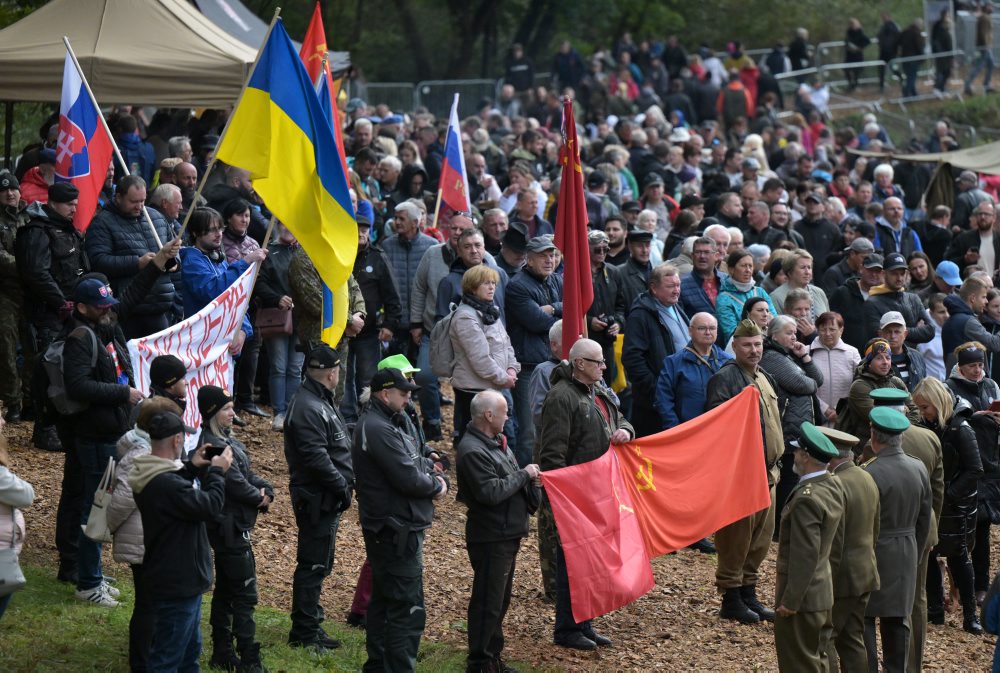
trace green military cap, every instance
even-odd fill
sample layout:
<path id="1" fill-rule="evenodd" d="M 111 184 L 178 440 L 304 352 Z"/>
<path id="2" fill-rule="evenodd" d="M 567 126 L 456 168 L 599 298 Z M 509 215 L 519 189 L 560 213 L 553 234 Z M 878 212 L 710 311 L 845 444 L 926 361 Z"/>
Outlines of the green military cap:
<path id="1" fill-rule="evenodd" d="M 877 388 L 870 391 L 869 395 L 873 401 L 875 406 L 900 406 L 905 404 L 910 396 L 909 392 L 892 387 L 885 387 L 883 388 Z"/>
<path id="2" fill-rule="evenodd" d="M 813 424 L 807 421 L 802 423 L 800 427 L 800 437 L 799 444 L 800 448 L 806 451 L 814 458 L 823 462 L 827 462 L 839 456 L 839 452 L 830 440 Z"/>
<path id="3" fill-rule="evenodd" d="M 869 415 L 872 425 L 880 431 L 890 434 L 900 434 L 910 427 L 910 423 L 906 416 L 896 410 L 885 407 L 876 407 L 871 410 Z"/>
<path id="4" fill-rule="evenodd" d="M 380 371 L 387 368 L 391 368 L 398 369 L 402 372 L 404 376 L 421 371 L 420 369 L 413 367 L 405 356 L 401 354 L 397 354 L 385 358 L 378 363 L 377 368 Z"/>
<path id="5" fill-rule="evenodd" d="M 845 432 L 831 428 L 821 426 L 816 429 L 840 449 L 852 449 L 860 443 L 860 438 Z"/>
<path id="6" fill-rule="evenodd" d="M 763 333 L 759 326 L 751 319 L 745 319 L 739 322 L 733 334 L 733 338 L 744 337 L 750 337 L 761 336 Z"/>

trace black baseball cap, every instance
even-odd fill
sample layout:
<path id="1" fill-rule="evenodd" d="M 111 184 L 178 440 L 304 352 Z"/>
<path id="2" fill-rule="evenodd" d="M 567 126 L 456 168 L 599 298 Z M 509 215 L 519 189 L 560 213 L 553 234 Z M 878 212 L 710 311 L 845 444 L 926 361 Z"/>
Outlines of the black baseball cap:
<path id="1" fill-rule="evenodd" d="M 891 253 L 887 255 L 886 254 L 884 268 L 886 271 L 898 269 L 907 269 L 908 266 L 904 257 L 898 253 Z"/>
<path id="2" fill-rule="evenodd" d="M 413 383 L 408 380 L 399 369 L 393 368 L 385 368 L 377 372 L 373 377 L 371 381 L 371 391 L 385 390 L 393 388 L 411 392 L 419 390 L 421 387 Z"/>
<path id="3" fill-rule="evenodd" d="M 309 354 L 307 367 L 311 369 L 329 369 L 339 367 L 341 363 L 341 359 L 337 352 L 327 344 L 323 343 L 311 350 Z"/>
<path id="4" fill-rule="evenodd" d="M 189 434 L 196 433 L 195 429 L 184 424 L 181 418 L 176 414 L 172 412 L 163 412 L 152 415 L 147 424 L 147 431 L 151 439 L 156 440 L 165 439 L 174 436 L 183 432 Z"/>

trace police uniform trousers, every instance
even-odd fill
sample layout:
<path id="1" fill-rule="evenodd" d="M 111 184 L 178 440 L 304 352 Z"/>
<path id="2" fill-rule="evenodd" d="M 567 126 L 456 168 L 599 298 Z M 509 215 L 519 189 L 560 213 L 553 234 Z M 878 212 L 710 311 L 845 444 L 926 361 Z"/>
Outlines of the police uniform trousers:
<path id="1" fill-rule="evenodd" d="M 757 584 L 759 567 L 766 557 L 773 536 L 775 521 L 775 488 L 772 484 L 770 488 L 770 506 L 735 522 L 717 531 L 715 535 L 715 544 L 718 554 L 716 577 L 716 583 L 719 591 Z"/>
<path id="2" fill-rule="evenodd" d="M 787 617 L 777 616 L 774 625 L 774 634 L 779 670 L 785 672 L 801 672 L 812 671 L 826 673 L 829 669 L 828 650 L 833 629 L 831 609 L 822 611 L 800 612 Z"/>
<path id="3" fill-rule="evenodd" d="M 362 670 L 370 673 L 385 672 L 415 671 L 416 658 L 426 619 L 422 579 L 424 531 L 395 531 L 386 527 L 379 531 L 363 529 L 366 551 L 372 570 L 373 590 L 366 621 L 366 646 L 368 658 Z"/>
<path id="4" fill-rule="evenodd" d="M 215 649 L 224 651 L 231 650 L 234 638 L 240 653 L 246 650 L 255 643 L 254 610 L 258 600 L 255 560 L 248 532 L 229 544 L 213 535 L 211 540 L 214 553 L 215 581 L 211 605 L 209 622 L 212 629 L 212 638 Z"/>
<path id="5" fill-rule="evenodd" d="M 319 603 L 323 581 L 333 569 L 336 536 L 341 517 L 340 512 L 334 516 L 324 515 L 314 520 L 309 511 L 296 508 L 295 514 L 298 531 L 296 558 L 296 566 L 293 577 L 290 643 L 309 645 L 316 644 L 322 637 L 321 625 L 324 619 L 324 612 Z"/>
<path id="6" fill-rule="evenodd" d="M 906 664 L 909 652 L 910 631 L 909 616 L 904 617 L 878 617 L 879 623 L 879 631 L 882 640 L 883 666 L 881 670 L 887 673 L 903 673 L 906 669 Z M 869 670 L 878 672 L 878 658 L 876 628 L 876 617 L 865 617 L 865 643 L 868 656 Z"/>
<path id="7" fill-rule="evenodd" d="M 831 671 L 839 670 L 848 672 L 868 670 L 868 658 L 864 640 L 865 614 L 870 592 L 860 596 L 836 597 L 832 612 L 833 631 L 828 649 Z"/>
<path id="8" fill-rule="evenodd" d="M 520 546 L 520 538 L 488 543 L 468 544 L 467 549 L 474 576 L 468 611 L 468 670 L 484 670 L 499 657 L 504 647 L 503 620 L 509 608 L 517 554 Z"/>

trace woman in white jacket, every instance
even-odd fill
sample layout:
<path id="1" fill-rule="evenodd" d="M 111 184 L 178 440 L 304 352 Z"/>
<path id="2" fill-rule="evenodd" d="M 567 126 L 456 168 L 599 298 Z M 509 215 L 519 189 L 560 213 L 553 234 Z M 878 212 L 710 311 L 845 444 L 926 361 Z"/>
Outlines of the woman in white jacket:
<path id="1" fill-rule="evenodd" d="M 452 318 L 449 335 L 455 355 L 452 383 L 455 393 L 455 416 L 456 444 L 463 434 L 470 417 L 471 398 L 477 393 L 484 390 L 506 391 L 514 387 L 520 368 L 498 308 L 493 301 L 500 274 L 494 269 L 480 264 L 467 270 L 462 277 L 462 299 Z"/>
<path id="2" fill-rule="evenodd" d="M 844 318 L 838 313 L 829 311 L 821 314 L 816 321 L 818 337 L 811 345 L 811 354 L 814 362 L 823 375 L 823 381 L 817 392 L 817 396 L 825 425 L 832 427 L 837 419 L 837 403 L 848 396 L 854 377 L 854 370 L 861 360 L 858 350 L 842 340 L 844 328 Z"/>
<path id="3" fill-rule="evenodd" d="M 153 415 L 170 411 L 182 417 L 183 413 L 178 405 L 166 397 L 154 396 L 140 406 L 136 426 L 124 434 L 117 443 L 118 462 L 115 475 L 115 483 L 107 513 L 107 524 L 113 535 L 113 556 L 116 561 L 129 564 L 132 572 L 135 595 L 133 610 L 129 626 L 129 658 L 130 670 L 146 670 L 148 657 L 154 627 L 152 603 L 147 599 L 146 582 L 143 575 L 144 542 L 141 516 L 134 499 L 129 479 L 133 474 L 135 458 L 151 452 L 150 438 L 145 429 Z"/>
<path id="4" fill-rule="evenodd" d="M 10 463 L 6 438 L 3 434 L 4 422 L 2 408 L 0 408 L 0 549 L 14 548 L 16 553 L 20 554 L 26 534 L 24 517 L 19 510 L 31 506 L 35 495 L 31 484 L 17 477 L 9 468 Z M 13 594 L 9 594 L 0 598 L 0 618 L 4 614 Z"/>

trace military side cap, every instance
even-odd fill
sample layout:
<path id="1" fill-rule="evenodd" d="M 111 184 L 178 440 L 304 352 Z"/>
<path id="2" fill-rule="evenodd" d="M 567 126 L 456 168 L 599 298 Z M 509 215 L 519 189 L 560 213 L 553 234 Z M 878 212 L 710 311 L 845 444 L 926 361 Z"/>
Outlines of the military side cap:
<path id="1" fill-rule="evenodd" d="M 906 416 L 894 409 L 883 407 L 874 407 L 869 415 L 872 425 L 877 429 L 885 433 L 896 435 L 903 433 L 906 429 L 910 427 L 910 423 Z"/>
<path id="2" fill-rule="evenodd" d="M 891 387 L 885 387 L 883 388 L 877 388 L 870 391 L 869 395 L 876 407 L 883 406 L 897 406 L 904 405 L 911 395 L 906 391 Z"/>
<path id="3" fill-rule="evenodd" d="M 397 354 L 385 358 L 380 361 L 377 366 L 378 371 L 389 368 L 399 369 L 404 375 L 420 372 L 421 370 L 412 366 L 404 354 Z"/>
<path id="4" fill-rule="evenodd" d="M 745 319 L 739 322 L 733 334 L 733 338 L 742 337 L 750 337 L 761 336 L 763 333 L 759 326 L 751 319 Z"/>
<path id="5" fill-rule="evenodd" d="M 823 434 L 819 430 L 813 423 L 807 421 L 802 423 L 800 427 L 800 439 L 799 444 L 802 449 L 806 451 L 813 457 L 823 462 L 827 462 L 839 456 L 839 451 L 829 439 Z"/>
<path id="6" fill-rule="evenodd" d="M 818 431 L 826 437 L 839 449 L 853 449 L 862 440 L 854 435 L 832 428 L 826 427 L 817 427 Z"/>

